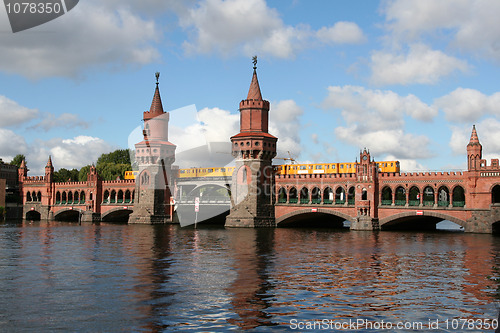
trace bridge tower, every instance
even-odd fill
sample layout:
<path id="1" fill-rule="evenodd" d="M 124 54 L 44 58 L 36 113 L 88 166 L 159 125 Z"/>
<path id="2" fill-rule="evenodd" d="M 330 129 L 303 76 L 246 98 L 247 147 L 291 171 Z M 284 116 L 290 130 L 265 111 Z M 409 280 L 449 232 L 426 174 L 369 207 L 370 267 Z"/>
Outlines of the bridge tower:
<path id="1" fill-rule="evenodd" d="M 276 148 L 277 138 L 268 133 L 268 127 L 270 103 L 262 98 L 256 71 L 257 58 L 253 57 L 254 70 L 247 98 L 239 103 L 240 117 L 240 133 L 231 137 L 232 147 L 232 155 L 236 159 L 234 172 L 232 177 L 231 198 L 232 206 L 226 220 L 225 226 L 232 227 L 275 227 L 275 217 L 272 190 L 274 179 L 272 160 L 276 155 Z"/>
<path id="2" fill-rule="evenodd" d="M 356 220 L 351 224 L 351 229 L 356 230 L 375 230 L 379 229 L 378 220 L 378 195 L 377 164 L 371 158 L 370 152 L 365 147 L 360 153 L 360 162 L 356 167 L 356 176 L 355 199 L 357 215 Z"/>
<path id="3" fill-rule="evenodd" d="M 481 166 L 482 152 L 482 146 L 479 141 L 475 125 L 473 127 L 471 135 L 470 140 L 467 146 L 468 169 L 468 171 L 475 171 L 479 170 Z"/>
<path id="4" fill-rule="evenodd" d="M 129 223 L 164 223 L 172 221 L 173 209 L 171 202 L 171 194 L 168 185 L 171 180 L 171 166 L 175 159 L 175 152 L 176 146 L 168 141 L 168 132 L 169 112 L 164 112 L 159 89 L 159 73 L 156 73 L 156 86 L 150 110 L 143 113 L 144 128 L 143 131 L 143 140 L 135 145 L 135 161 L 139 168 L 136 180 L 136 195 L 134 207 L 134 211 L 129 217 Z"/>
<path id="5" fill-rule="evenodd" d="M 53 194 L 53 184 L 54 168 L 52 162 L 51 157 L 50 155 L 46 166 L 45 167 L 45 176 L 44 178 L 46 186 L 46 192 L 42 197 L 42 204 L 45 205 L 49 206 L 53 204 L 52 202 Z"/>

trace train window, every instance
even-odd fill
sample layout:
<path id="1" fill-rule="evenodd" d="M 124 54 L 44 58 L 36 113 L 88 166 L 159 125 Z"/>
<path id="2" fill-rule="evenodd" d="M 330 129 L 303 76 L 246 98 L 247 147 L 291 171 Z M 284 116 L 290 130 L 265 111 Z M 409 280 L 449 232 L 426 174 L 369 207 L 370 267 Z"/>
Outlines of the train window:
<path id="1" fill-rule="evenodd" d="M 321 165 L 316 165 L 315 168 L 317 169 L 321 169 L 324 167 Z"/>
<path id="2" fill-rule="evenodd" d="M 213 169 L 208 169 L 208 172 L 213 172 L 215 170 Z"/>
<path id="3" fill-rule="evenodd" d="M 344 165 L 342 164 L 341 163 L 340 168 L 343 169 Z"/>
<path id="4" fill-rule="evenodd" d="M 185 173 L 185 170 L 181 170 L 180 173 L 183 174 Z"/>
<path id="5" fill-rule="evenodd" d="M 225 172 L 226 171 L 225 168 L 221 168 L 221 172 Z"/>
<path id="6" fill-rule="evenodd" d="M 303 165 L 301 167 L 300 165 L 300 170 L 306 170 L 307 166 Z"/>
<path id="7" fill-rule="evenodd" d="M 312 169 L 313 167 L 313 165 L 309 165 L 309 169 Z"/>
<path id="8" fill-rule="evenodd" d="M 332 169 L 335 169 L 337 167 L 334 165 L 332 165 Z"/>
<path id="9" fill-rule="evenodd" d="M 393 167 L 393 163 L 391 163 L 391 167 Z"/>

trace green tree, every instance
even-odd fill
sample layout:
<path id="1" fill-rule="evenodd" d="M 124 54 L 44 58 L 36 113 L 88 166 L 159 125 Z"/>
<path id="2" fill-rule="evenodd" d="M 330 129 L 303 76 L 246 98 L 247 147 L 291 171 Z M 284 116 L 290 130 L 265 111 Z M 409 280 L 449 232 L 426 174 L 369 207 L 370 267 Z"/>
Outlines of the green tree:
<path id="1" fill-rule="evenodd" d="M 79 171 L 76 169 L 69 170 L 65 168 L 62 168 L 57 171 L 54 172 L 54 181 L 57 182 L 62 182 L 75 181 L 75 182 L 79 180 Z"/>
<path id="2" fill-rule="evenodd" d="M 90 165 L 86 165 L 80 169 L 78 177 L 78 181 L 87 181 L 88 174 L 90 170 Z"/>
<path id="3" fill-rule="evenodd" d="M 12 160 L 10 163 L 12 165 L 17 165 L 15 166 L 20 167 L 23 160 L 25 160 L 25 155 L 21 154 L 17 154 Z"/>
<path id="4" fill-rule="evenodd" d="M 125 164 L 129 164 L 131 163 L 130 158 L 130 153 L 129 149 L 119 149 L 107 154 L 102 154 L 98 159 L 95 167 L 99 167 L 99 165 L 104 163 Z"/>
<path id="5" fill-rule="evenodd" d="M 126 170 L 132 170 L 130 159 L 130 149 L 119 149 L 107 154 L 102 154 L 98 159 L 96 165 L 97 171 L 100 176 L 105 180 L 109 180 L 124 179 L 124 175 Z"/>

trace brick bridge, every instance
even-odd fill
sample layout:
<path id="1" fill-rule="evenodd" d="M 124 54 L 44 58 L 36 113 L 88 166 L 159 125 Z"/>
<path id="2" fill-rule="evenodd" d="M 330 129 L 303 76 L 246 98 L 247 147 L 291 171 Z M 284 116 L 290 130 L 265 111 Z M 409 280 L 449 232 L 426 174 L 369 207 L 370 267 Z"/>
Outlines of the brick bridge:
<path id="1" fill-rule="evenodd" d="M 281 226 L 302 224 L 308 220 L 316 220 L 320 225 L 323 221 L 341 226 L 345 220 L 350 222 L 352 230 L 434 229 L 437 223 L 444 220 L 451 221 L 463 227 L 466 232 L 492 233 L 500 220 L 500 170 L 497 158 L 492 160 L 489 166 L 481 157 L 481 147 L 474 127 L 467 149 L 469 162 L 467 171 L 459 172 L 379 173 L 375 162 L 371 161 L 369 152 L 365 150 L 360 153 L 360 162 L 357 166 L 356 173 L 342 174 L 277 175 L 275 179 L 277 200 L 275 206 L 276 225 Z"/>
<path id="2" fill-rule="evenodd" d="M 262 100 L 255 67 L 247 99 L 240 103 L 240 133 L 231 138 L 236 167 L 231 184 L 232 204 L 225 226 L 250 226 L 339 225 L 348 220 L 353 230 L 432 229 L 441 220 L 449 220 L 463 227 L 465 232 L 491 233 L 496 232 L 500 223 L 500 168 L 498 159 L 493 159 L 489 164 L 482 157 L 482 148 L 474 126 L 467 148 L 467 171 L 460 172 L 382 173 L 366 149 L 362 151 L 354 173 L 342 174 L 311 174 L 277 175 L 267 171 L 276 152 L 276 138 L 267 133 L 269 102 Z M 80 219 L 84 221 L 108 221 L 129 219 L 129 223 L 164 223 L 173 221 L 173 197 L 179 199 L 179 193 L 170 193 L 165 181 L 173 184 L 177 181 L 172 177 L 171 166 L 175 159 L 175 145 L 168 141 L 168 124 L 169 114 L 163 111 L 157 83 L 150 111 L 144 113 L 144 140 L 136 145 L 136 161 L 139 166 L 137 180 L 102 181 L 95 168 L 91 168 L 87 181 L 59 183 L 53 181 L 54 169 L 50 157 L 45 168 L 45 176 L 28 177 L 25 162 L 19 169 L 20 190 L 23 198 L 24 218 L 29 219 Z M 162 187 L 157 185 L 164 178 Z"/>

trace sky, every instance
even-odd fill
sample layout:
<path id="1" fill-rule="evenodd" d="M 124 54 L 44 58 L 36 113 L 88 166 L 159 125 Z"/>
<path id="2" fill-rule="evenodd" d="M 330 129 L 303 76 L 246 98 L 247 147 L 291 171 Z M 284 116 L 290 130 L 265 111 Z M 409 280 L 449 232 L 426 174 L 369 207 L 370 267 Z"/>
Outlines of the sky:
<path id="1" fill-rule="evenodd" d="M 418 0 L 367 1 L 189 0 L 84 0 L 64 15 L 43 25 L 16 33 L 12 32 L 5 7 L 0 7 L 0 157 L 7 163 L 17 154 L 25 154 L 31 175 L 41 174 L 50 154 L 55 168 L 77 168 L 95 162 L 102 153 L 132 147 L 144 111 L 149 110 L 155 87 L 155 72 L 161 72 L 159 85 L 164 109 L 171 111 L 169 140 L 176 145 L 179 153 L 213 142 L 229 142 L 230 137 L 239 132 L 239 102 L 246 98 L 252 75 L 252 56 L 258 55 L 257 71 L 263 98 L 271 102 L 270 133 L 279 138 L 276 164 L 288 162 L 284 158 L 291 156 L 299 162 L 351 162 L 359 158 L 359 149 L 368 148 L 375 160 L 399 160 L 403 171 L 465 170 L 467 144 L 474 124 L 483 147 L 483 159 L 500 157 L 500 67 L 500 2 L 496 0 Z M 175 161 L 183 167 L 196 166 L 181 160 Z"/>

